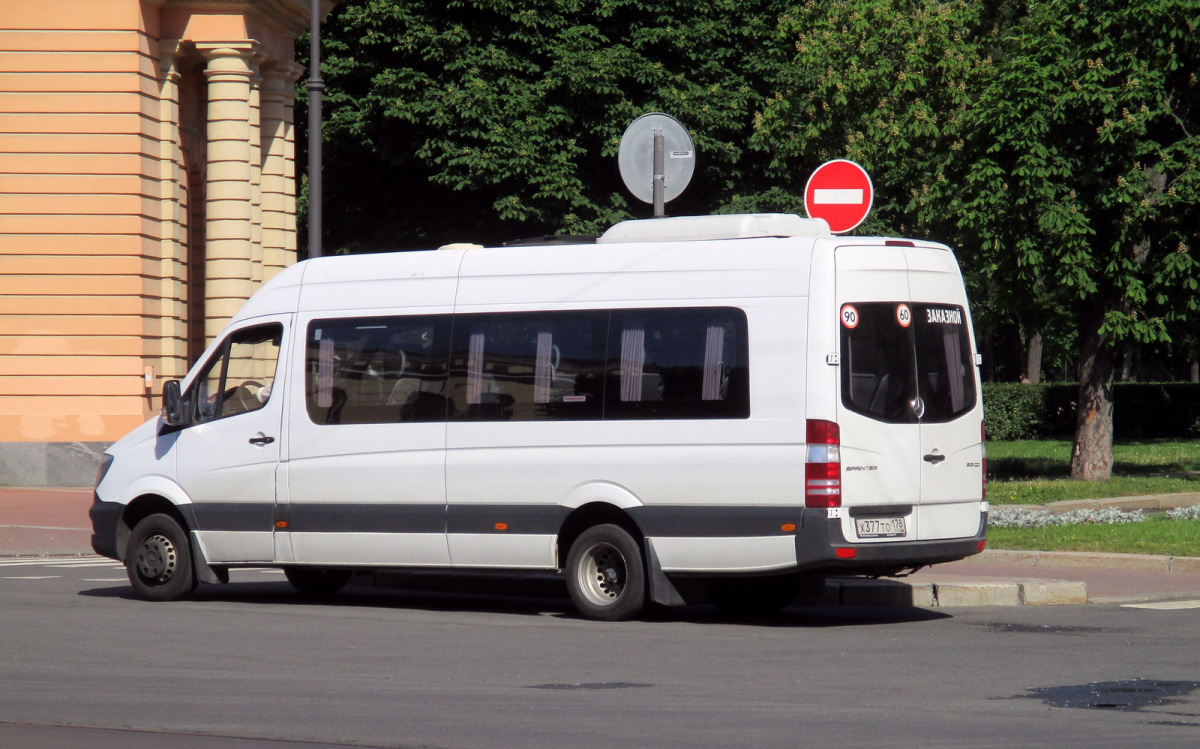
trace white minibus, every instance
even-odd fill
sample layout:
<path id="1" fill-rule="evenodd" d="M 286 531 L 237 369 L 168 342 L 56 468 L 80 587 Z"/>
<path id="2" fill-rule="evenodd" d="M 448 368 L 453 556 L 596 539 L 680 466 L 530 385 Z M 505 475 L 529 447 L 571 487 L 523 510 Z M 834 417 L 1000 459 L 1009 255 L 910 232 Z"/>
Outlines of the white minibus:
<path id="1" fill-rule="evenodd" d="M 225 582 L 232 567 L 276 567 L 301 591 L 330 594 L 360 571 L 436 568 L 482 572 L 560 571 L 573 603 L 584 617 L 607 620 L 634 618 L 649 601 L 672 605 L 707 599 L 730 610 L 778 610 L 831 575 L 893 575 L 975 554 L 984 547 L 987 510 L 979 361 L 960 269 L 948 247 L 923 241 L 831 235 L 825 222 L 781 213 L 628 220 L 590 243 L 495 247 L 454 245 L 440 250 L 317 258 L 287 268 L 256 292 L 183 380 L 164 383 L 164 412 L 113 445 L 100 463 L 92 512 L 94 550 L 125 563 L 135 592 L 151 600 L 188 596 L 199 582 Z"/>

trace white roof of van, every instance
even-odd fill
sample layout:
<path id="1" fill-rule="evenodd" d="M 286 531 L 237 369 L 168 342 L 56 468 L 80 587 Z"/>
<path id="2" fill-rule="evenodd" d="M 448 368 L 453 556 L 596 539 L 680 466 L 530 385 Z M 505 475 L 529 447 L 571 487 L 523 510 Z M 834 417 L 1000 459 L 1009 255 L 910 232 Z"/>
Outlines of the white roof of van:
<path id="1" fill-rule="evenodd" d="M 624 221 L 615 225 L 597 239 L 598 243 L 686 241 L 766 237 L 831 236 L 827 222 L 822 219 L 806 219 L 794 214 L 765 213 L 675 217 Z"/>

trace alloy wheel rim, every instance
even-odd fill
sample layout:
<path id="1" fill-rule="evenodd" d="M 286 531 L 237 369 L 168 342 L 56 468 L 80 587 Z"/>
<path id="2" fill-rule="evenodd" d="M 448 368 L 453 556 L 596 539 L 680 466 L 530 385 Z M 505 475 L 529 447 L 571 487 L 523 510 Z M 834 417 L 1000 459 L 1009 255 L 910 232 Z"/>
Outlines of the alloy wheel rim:
<path id="1" fill-rule="evenodd" d="M 578 570 L 577 579 L 581 590 L 589 601 L 597 605 L 611 605 L 619 599 L 624 590 L 627 576 L 627 569 L 624 557 L 616 547 L 606 543 L 597 543 L 585 550 L 583 563 Z"/>

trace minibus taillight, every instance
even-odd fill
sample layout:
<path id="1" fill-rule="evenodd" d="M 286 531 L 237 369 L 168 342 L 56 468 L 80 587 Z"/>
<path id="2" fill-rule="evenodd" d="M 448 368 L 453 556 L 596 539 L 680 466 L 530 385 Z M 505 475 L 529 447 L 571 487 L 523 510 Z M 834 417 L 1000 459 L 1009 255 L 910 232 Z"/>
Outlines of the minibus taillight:
<path id="1" fill-rule="evenodd" d="M 832 421 L 809 419 L 806 424 L 805 497 L 805 506 L 809 508 L 832 508 L 841 506 L 840 463 L 840 431 L 838 425 Z"/>

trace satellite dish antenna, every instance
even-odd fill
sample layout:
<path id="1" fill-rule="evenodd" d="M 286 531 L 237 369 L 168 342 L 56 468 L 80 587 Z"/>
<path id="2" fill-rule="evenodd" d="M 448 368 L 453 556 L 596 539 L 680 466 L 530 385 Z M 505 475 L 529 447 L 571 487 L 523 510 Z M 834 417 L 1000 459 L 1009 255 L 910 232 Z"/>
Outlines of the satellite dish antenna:
<path id="1" fill-rule="evenodd" d="M 621 139 L 618 156 L 619 169 L 626 187 L 637 199 L 654 205 L 654 217 L 665 217 L 664 204 L 680 195 L 689 183 L 695 168 L 695 149 L 685 127 L 673 117 L 660 113 L 647 113 L 632 122 Z"/>

